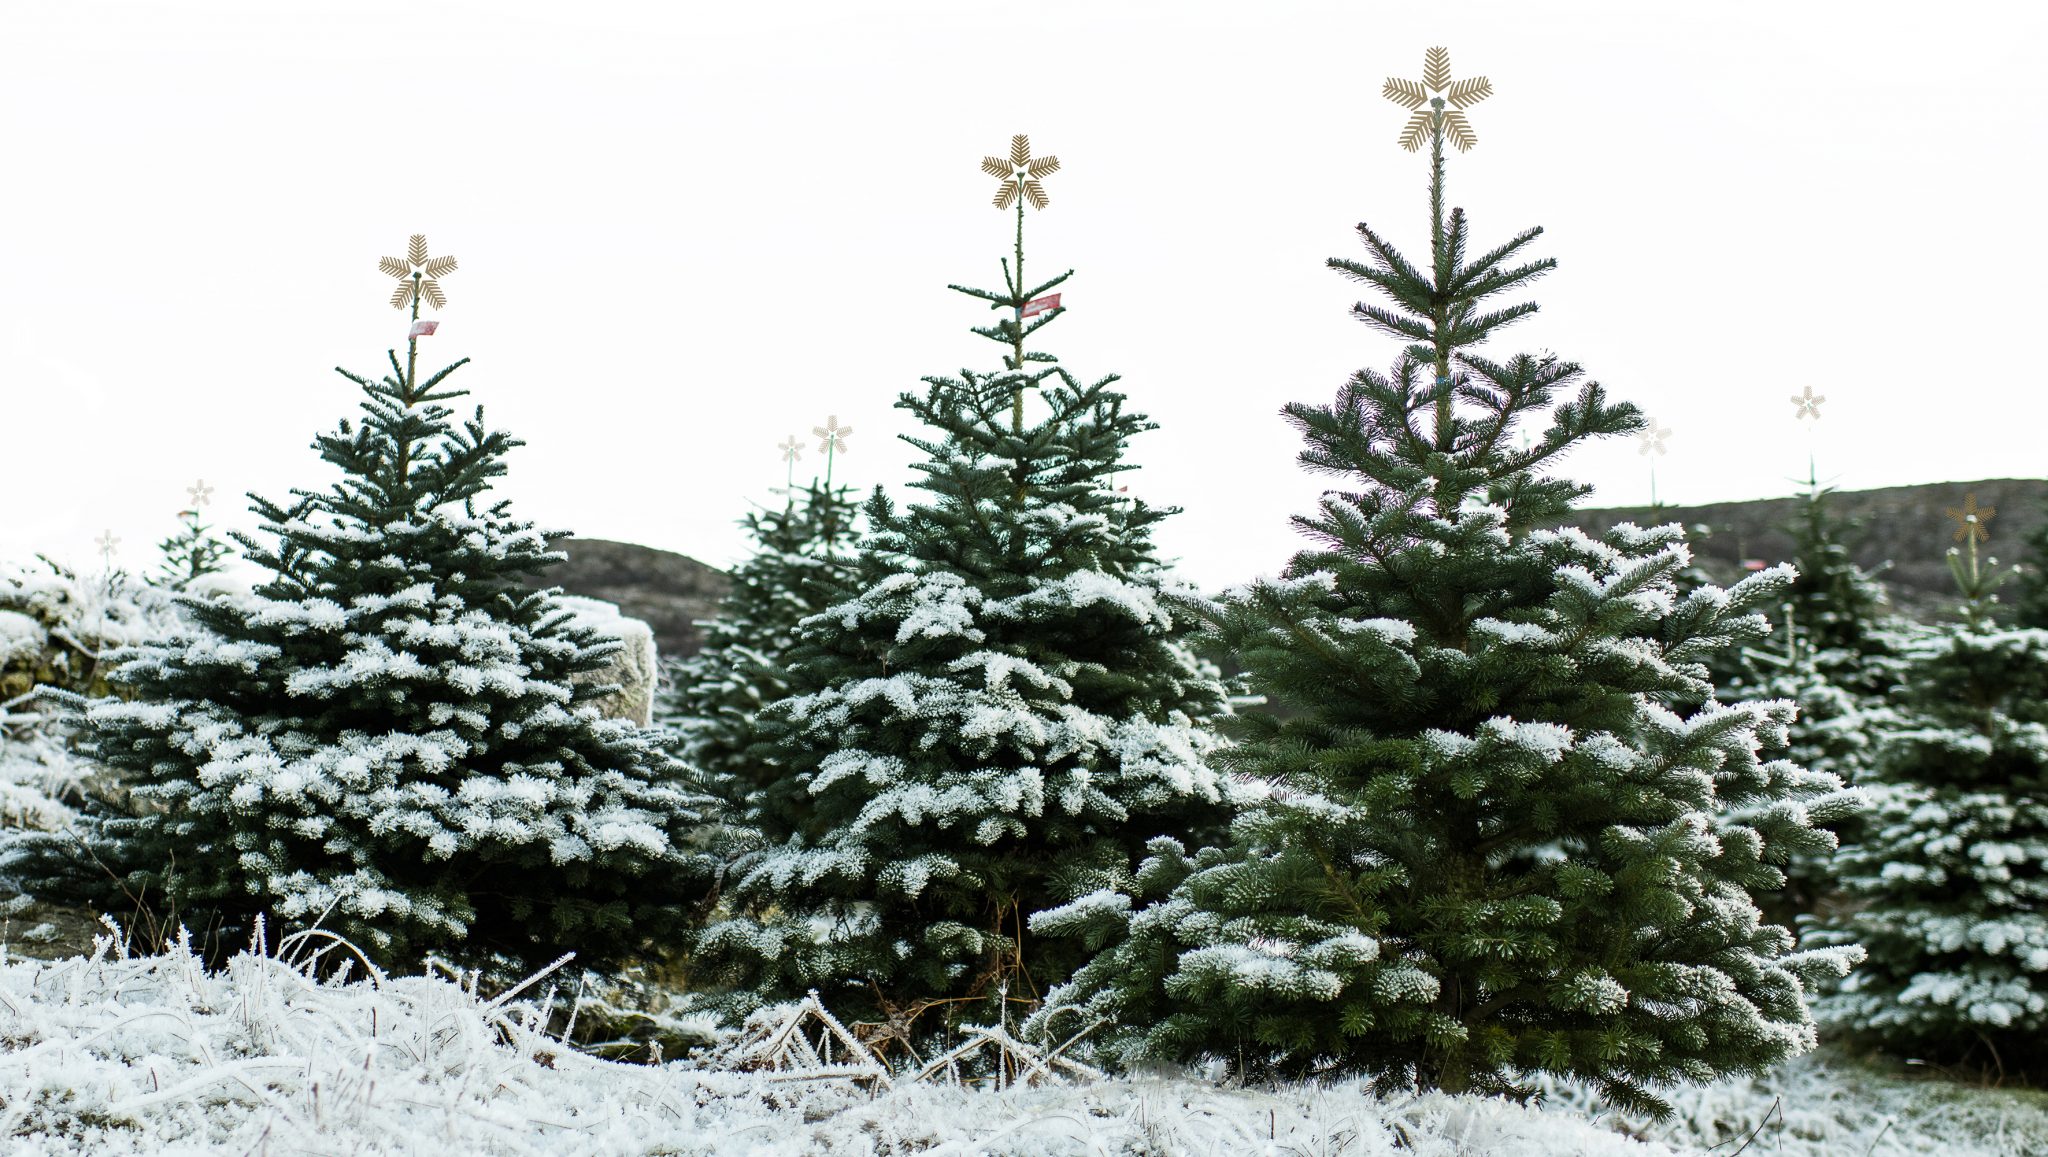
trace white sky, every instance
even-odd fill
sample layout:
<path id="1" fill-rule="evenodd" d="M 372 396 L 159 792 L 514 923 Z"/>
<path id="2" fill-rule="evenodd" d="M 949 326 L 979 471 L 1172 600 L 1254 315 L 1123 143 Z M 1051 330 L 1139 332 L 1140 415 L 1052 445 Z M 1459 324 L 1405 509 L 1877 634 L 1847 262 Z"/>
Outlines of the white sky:
<path id="1" fill-rule="evenodd" d="M 995 285 L 1012 226 L 977 163 L 1019 131 L 1064 163 L 1026 229 L 1029 271 L 1078 270 L 1041 345 L 1085 379 L 1112 372 L 1160 428 L 1133 443 L 1132 492 L 1186 509 L 1160 531 L 1163 552 L 1211 589 L 1277 569 L 1301 543 L 1287 522 L 1327 483 L 1300 471 L 1282 403 L 1328 399 L 1356 367 L 1386 368 L 1397 347 L 1347 315 L 1361 291 L 1322 263 L 1363 253 L 1352 226 L 1368 220 L 1414 257 L 1426 257 L 1426 158 L 1395 145 L 1405 111 L 1379 95 L 1386 76 L 1419 77 L 1426 46 L 1448 45 L 1455 76 L 1487 75 L 1496 93 L 1470 111 L 1480 147 L 1450 159 L 1450 201 L 1469 210 L 1477 250 L 1541 224 L 1532 254 L 1561 262 L 1530 294 L 1543 313 L 1503 332 L 1488 355 L 1553 349 L 1675 431 L 1657 483 L 1667 503 L 1783 495 L 1805 467 L 1806 435 L 1787 399 L 1808 383 L 1828 398 L 1815 438 L 1821 471 L 1847 488 L 2041 474 L 2044 403 L 2034 349 L 2044 308 L 2045 7 L 2027 3 L 1326 2 L 1169 0 L 761 0 L 721 4 L 460 0 L 181 0 L 177 3 L 7 2 L 0 45 L 0 479 L 0 558 L 41 550 L 97 570 L 94 537 L 111 527 L 123 565 L 151 567 L 195 476 L 218 487 L 213 516 L 253 530 L 242 492 L 325 486 L 333 476 L 307 446 L 358 399 L 333 365 L 374 373 L 405 332 L 375 262 L 417 231 L 462 263 L 422 363 L 473 357 L 457 377 L 496 425 L 524 438 L 501 488 L 524 518 L 732 565 L 747 549 L 734 519 L 784 481 L 777 441 L 821 424 L 829 413 L 856 429 L 838 479 L 897 490 L 913 476 L 896 396 L 928 375 L 995 367 L 997 348 L 966 331 L 991 315 L 946 284 Z M 1647 501 L 1648 468 L 1631 440 L 1583 450 L 1567 467 L 1605 504 Z"/>

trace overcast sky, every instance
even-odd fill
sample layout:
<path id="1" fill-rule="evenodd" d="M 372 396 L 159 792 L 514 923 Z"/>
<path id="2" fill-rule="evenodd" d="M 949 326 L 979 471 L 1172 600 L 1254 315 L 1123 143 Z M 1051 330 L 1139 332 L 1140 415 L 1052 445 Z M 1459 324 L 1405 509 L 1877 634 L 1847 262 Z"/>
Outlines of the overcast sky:
<path id="1" fill-rule="evenodd" d="M 150 567 L 195 477 L 218 487 L 212 515 L 253 530 L 242 492 L 325 486 L 334 476 L 307 446 L 360 396 L 331 366 L 375 373 L 406 330 L 376 263 L 417 231 L 460 263 L 422 362 L 474 358 L 457 376 L 494 424 L 524 438 L 501 488 L 524 518 L 732 565 L 748 547 L 734 520 L 784 482 L 778 441 L 809 432 L 830 414 L 855 428 L 838 479 L 901 491 L 914 456 L 895 398 L 924 376 L 995 367 L 997 347 L 966 332 L 990 314 L 946 284 L 996 285 L 1012 227 L 977 162 L 1020 132 L 1063 163 L 1026 227 L 1029 271 L 1077 270 L 1042 345 L 1084 379 L 1112 372 L 1159 428 L 1133 442 L 1132 492 L 1186 510 L 1159 531 L 1163 552 L 1211 589 L 1277 570 L 1300 543 L 1288 522 L 1327 483 L 1300 470 L 1283 403 L 1328 399 L 1355 368 L 1387 366 L 1397 347 L 1347 314 L 1360 291 L 1323 261 L 1360 255 L 1357 221 L 1426 256 L 1426 157 L 1397 147 L 1404 111 L 1379 95 L 1385 77 L 1420 77 L 1425 47 L 1447 45 L 1455 77 L 1488 76 L 1495 94 L 1469 111 L 1480 145 L 1449 160 L 1449 200 L 1468 209 L 1477 247 L 1543 225 L 1531 254 L 1560 262 L 1529 294 L 1543 312 L 1497 336 L 1484 353 L 1554 350 L 1674 431 L 1656 483 L 1666 503 L 1784 495 L 1809 451 L 1790 398 L 1808 384 L 1827 399 L 1812 437 L 1821 472 L 1848 488 L 2042 474 L 2044 403 L 2037 345 L 2044 306 L 2045 7 L 2026 3 L 1308 2 L 1304 0 L 750 0 L 728 4 L 448 0 L 189 0 L 149 3 L 11 1 L 0 46 L 5 211 L 0 224 L 0 558 L 40 550 L 97 570 L 94 537 L 111 528 L 122 565 Z M 1647 501 L 1650 470 L 1631 439 L 1584 449 L 1566 464 L 1606 505 Z"/>

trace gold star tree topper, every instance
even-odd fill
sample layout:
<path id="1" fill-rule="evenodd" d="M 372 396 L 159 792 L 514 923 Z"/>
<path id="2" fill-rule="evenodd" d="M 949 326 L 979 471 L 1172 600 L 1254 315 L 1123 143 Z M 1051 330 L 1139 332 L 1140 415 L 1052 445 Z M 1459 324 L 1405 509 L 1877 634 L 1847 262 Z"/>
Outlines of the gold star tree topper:
<path id="1" fill-rule="evenodd" d="M 1967 493 L 1963 509 L 1947 508 L 1945 514 L 1959 523 L 1954 537 L 1957 542 L 1968 538 L 1978 542 L 1987 542 L 1989 537 L 1986 523 L 1997 513 L 1994 507 L 1979 508 L 1975 494 Z"/>
<path id="2" fill-rule="evenodd" d="M 456 270 L 457 262 L 453 256 L 429 257 L 426 237 L 421 234 L 410 235 L 406 258 L 382 257 L 379 261 L 380 270 L 401 280 L 390 301 L 394 308 L 404 308 L 418 296 L 437 310 L 445 306 L 446 297 L 437 280 Z"/>
<path id="3" fill-rule="evenodd" d="M 1476 136 L 1461 110 L 1484 99 L 1492 93 L 1490 82 L 1484 77 L 1452 82 L 1447 48 L 1433 47 L 1426 51 L 1424 76 L 1421 83 L 1389 77 L 1385 82 L 1382 95 L 1413 110 L 1400 139 L 1402 147 L 1413 152 L 1439 128 L 1460 151 L 1467 151 L 1476 144 Z M 1447 102 L 1452 106 L 1448 111 L 1443 107 Z"/>
<path id="4" fill-rule="evenodd" d="M 993 199 L 994 208 L 1005 210 L 1015 203 L 1020 192 L 1033 208 L 1042 210 L 1049 205 L 1049 198 L 1039 180 L 1059 170 L 1059 160 L 1053 156 L 1032 158 L 1027 134 L 1013 135 L 1008 159 L 987 155 L 980 164 L 984 172 L 1004 181 Z"/>

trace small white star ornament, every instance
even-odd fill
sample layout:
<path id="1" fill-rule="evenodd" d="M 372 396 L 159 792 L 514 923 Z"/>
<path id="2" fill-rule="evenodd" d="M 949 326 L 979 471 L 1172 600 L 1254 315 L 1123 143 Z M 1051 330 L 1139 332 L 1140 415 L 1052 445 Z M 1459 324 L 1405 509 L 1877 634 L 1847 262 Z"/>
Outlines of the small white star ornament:
<path id="1" fill-rule="evenodd" d="M 1810 386 L 1803 387 L 1802 394 L 1789 399 L 1797 408 L 1795 417 L 1800 420 L 1816 420 L 1820 417 L 1819 406 L 1826 401 L 1825 395 L 1816 395 Z"/>
<path id="2" fill-rule="evenodd" d="M 848 452 L 846 438 L 853 431 L 851 426 L 841 427 L 837 422 L 836 415 L 831 415 L 823 427 L 814 427 L 813 433 L 821 439 L 818 449 L 822 453 L 841 453 Z"/>
<path id="3" fill-rule="evenodd" d="M 1639 455 L 1646 456 L 1652 455 L 1661 456 L 1667 453 L 1666 440 L 1673 434 L 1670 428 L 1662 426 L 1653 418 L 1638 436 L 1639 448 Z"/>

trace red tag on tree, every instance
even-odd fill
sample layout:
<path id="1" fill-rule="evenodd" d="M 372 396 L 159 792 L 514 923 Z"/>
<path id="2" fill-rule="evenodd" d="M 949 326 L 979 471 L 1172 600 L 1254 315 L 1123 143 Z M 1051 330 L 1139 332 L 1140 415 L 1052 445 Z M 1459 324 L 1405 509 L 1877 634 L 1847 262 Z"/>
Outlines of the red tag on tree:
<path id="1" fill-rule="evenodd" d="M 1022 309 L 1022 317 L 1028 319 L 1040 313 L 1046 312 L 1060 307 L 1060 294 L 1056 293 L 1029 301 Z"/>

